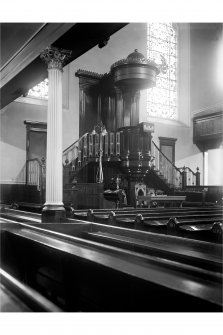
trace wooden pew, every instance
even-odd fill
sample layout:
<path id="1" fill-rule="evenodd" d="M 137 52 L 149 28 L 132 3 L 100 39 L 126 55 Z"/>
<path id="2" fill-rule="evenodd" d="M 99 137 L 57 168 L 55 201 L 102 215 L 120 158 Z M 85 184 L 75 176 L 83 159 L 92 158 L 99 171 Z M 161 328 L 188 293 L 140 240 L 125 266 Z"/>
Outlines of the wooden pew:
<path id="1" fill-rule="evenodd" d="M 144 224 L 149 224 L 152 220 L 153 222 L 158 221 L 167 224 L 167 223 L 170 218 L 170 217 L 175 216 L 178 218 L 184 218 L 188 217 L 189 218 L 206 217 L 210 217 L 217 218 L 222 216 L 222 210 L 215 211 L 209 212 L 211 211 L 203 211 L 201 210 L 200 212 L 196 211 L 175 211 L 169 210 L 171 211 L 161 212 L 157 211 L 152 213 L 138 214 L 137 215 L 133 214 L 117 214 L 113 212 L 110 213 L 109 218 L 109 224 L 115 225 L 116 224 L 128 224 L 133 225 L 134 221 L 137 224 L 143 223 Z"/>
<path id="2" fill-rule="evenodd" d="M 222 243 L 222 225 L 223 217 L 219 218 L 217 222 L 215 219 L 208 219 L 200 221 L 199 220 L 195 220 L 179 221 L 178 219 L 174 218 L 170 218 L 170 219 L 167 225 L 169 235 L 170 234 L 175 234 L 183 236 L 192 238 L 201 239 L 212 240 L 219 243 Z"/>
<path id="3" fill-rule="evenodd" d="M 216 222 L 207 223 L 209 222 L 197 224 L 196 222 L 180 225 L 178 229 L 178 234 L 179 236 L 179 232 L 181 236 L 190 238 L 197 239 L 212 241 L 220 243 L 222 243 L 222 232 L 223 226 L 222 221 L 214 221 Z"/>
<path id="4" fill-rule="evenodd" d="M 44 297 L 38 293 L 38 292 L 19 281 L 4 270 L 0 268 L 0 285 L 1 295 L 2 299 L 0 299 L 0 308 L 1 312 L 45 312 L 61 312 L 62 310 L 54 304 Z"/>
<path id="5" fill-rule="evenodd" d="M 178 215 L 175 217 L 162 216 L 158 217 L 144 217 L 141 215 L 137 215 L 135 222 L 135 229 L 147 229 L 151 231 L 176 235 L 181 235 L 179 230 L 181 226 L 186 225 L 198 225 L 198 226 L 206 224 L 213 224 L 217 220 L 222 221 L 222 213 L 220 210 L 219 212 L 209 213 L 208 214 L 204 213 L 190 213 L 182 215 Z"/>
<path id="6" fill-rule="evenodd" d="M 219 209 L 217 208 L 203 208 L 205 209 L 191 207 L 193 208 L 150 208 L 148 209 L 144 208 L 140 209 L 122 210 L 103 211 L 103 212 L 99 210 L 89 210 L 87 214 L 87 220 L 91 222 L 97 222 L 106 223 L 106 222 L 109 218 L 110 217 L 114 216 L 118 217 L 119 216 L 124 218 L 125 217 L 132 218 L 132 223 L 134 220 L 136 215 L 139 214 L 148 215 L 152 214 L 153 216 L 156 212 L 157 215 L 165 213 L 181 213 L 203 211 L 212 213 Z M 112 223 L 112 221 L 111 220 L 111 224 L 115 224 L 115 218 Z"/>
<path id="7" fill-rule="evenodd" d="M 111 209 L 90 209 L 86 210 L 74 210 L 73 213 L 73 217 L 74 219 L 78 219 L 85 220 L 86 219 L 90 221 L 94 215 L 106 215 L 110 213 L 111 211 Z M 118 213 L 138 213 L 142 211 L 156 211 L 157 209 L 158 208 L 142 208 L 126 207 L 128 208 L 112 209 L 113 212 Z M 187 210 L 199 210 L 202 208 L 200 207 L 185 207 L 182 209 Z M 213 207 L 203 207 L 207 210 L 213 210 Z M 169 210 L 169 208 L 162 208 L 162 207 L 158 209 L 160 210 Z M 175 209 L 173 208 L 172 208 L 173 210 Z M 177 208 L 178 210 L 180 209 L 178 208 Z"/>
<path id="8" fill-rule="evenodd" d="M 223 218 L 222 217 L 222 213 L 214 213 L 216 214 L 203 215 L 199 215 L 189 216 L 191 215 L 185 216 L 181 216 L 173 217 L 169 218 L 168 222 L 167 223 L 167 228 L 170 232 L 172 230 L 174 231 L 178 230 L 182 225 L 198 224 L 203 222 L 204 223 L 213 223 L 218 220 L 221 222 Z"/>
<path id="9" fill-rule="evenodd" d="M 176 261 L 186 264 L 207 269 L 207 270 L 221 272 L 222 268 L 221 259 L 222 246 L 215 245 L 212 243 L 183 239 L 178 237 L 152 233 L 147 231 L 141 231 L 125 229 L 118 227 L 110 227 L 99 224 L 93 224 L 90 231 L 83 231 L 82 234 L 85 238 L 98 242 L 104 243 L 115 246 L 138 252 Z"/>
<path id="10" fill-rule="evenodd" d="M 24 222 L 35 223 L 41 223 L 41 214 L 37 213 L 30 212 L 26 211 L 17 210 L 8 208 L 6 208 L 0 215 L 2 218 L 10 221 L 11 220 L 24 223 Z"/>
<path id="11" fill-rule="evenodd" d="M 161 218 L 157 219 L 156 217 L 152 220 L 151 216 L 159 215 L 163 215 L 165 213 L 169 215 L 180 215 L 192 213 L 196 212 L 198 215 L 197 209 L 193 207 L 194 208 L 169 208 L 139 209 L 130 208 L 126 209 L 119 209 L 114 213 L 110 213 L 110 220 L 112 225 L 116 224 L 116 216 L 122 215 L 120 222 L 118 218 L 118 224 L 124 227 L 130 228 L 143 229 L 148 229 L 146 230 L 162 233 L 167 233 L 166 226 L 166 221 Z M 33 213 L 17 210 L 10 209 L 6 209 L 3 214 L 9 214 L 9 218 L 1 218 L 0 220 L 3 220 L 7 223 L 14 222 L 15 220 L 18 222 L 28 222 L 34 224 L 38 223 L 42 220 L 39 219 L 40 215 L 35 213 Z M 213 233 L 212 229 L 213 221 L 210 225 L 207 221 L 205 228 L 201 229 L 202 225 L 202 222 L 193 221 L 186 223 L 193 225 L 200 226 L 200 228 L 196 228 L 197 233 L 193 235 L 200 239 L 217 241 L 221 242 L 221 237 L 219 234 Z M 103 222 L 107 223 L 109 215 L 107 210 L 90 210 L 90 212 L 93 217 L 92 221 Z M 143 213 L 144 218 L 150 213 L 149 221 L 149 225 L 147 222 L 146 226 L 141 225 L 140 215 L 138 215 L 135 226 L 134 227 L 133 223 L 135 219 L 135 213 L 137 216 L 137 213 Z M 216 214 L 220 211 L 220 207 L 212 208 L 207 207 L 205 208 L 197 208 L 201 211 L 202 215 L 205 213 L 212 213 Z M 185 230 L 183 227 L 182 231 L 178 231 L 177 235 L 187 236 L 192 234 L 187 232 L 190 230 L 194 230 L 193 227 L 191 229 L 187 224 Z M 176 232 L 170 230 L 169 234 L 176 234 Z M 201 232 L 198 235 L 198 229 Z M 81 210 L 80 213 L 84 213 Z M 9 219 L 13 217 L 13 220 Z M 76 225 L 76 226 L 78 230 L 78 226 Z"/>
<path id="12" fill-rule="evenodd" d="M 153 196 L 138 196 L 136 197 L 136 201 L 137 201 L 139 206 L 143 205 L 142 204 L 142 202 L 146 202 L 149 209 L 151 205 L 154 201 L 158 205 L 161 203 L 165 204 L 169 204 L 172 206 L 170 207 L 177 206 L 182 207 L 183 202 L 186 200 L 186 196 L 179 196 L 169 195 L 171 196 L 165 195 L 157 195 Z"/>
<path id="13" fill-rule="evenodd" d="M 112 210 L 110 209 L 88 209 L 86 210 L 74 210 L 72 214 L 72 217 L 75 219 L 86 220 L 91 221 L 92 215 L 97 213 L 98 214 L 102 214 L 102 215 L 110 212 Z M 119 208 L 121 209 L 114 209 L 115 211 L 120 212 L 124 211 L 126 209 L 122 208 Z M 127 209 L 129 210 L 134 208 L 132 207 L 131 207 Z"/>
<path id="14" fill-rule="evenodd" d="M 141 253 L 111 246 L 102 243 L 87 241 L 77 237 L 69 236 L 65 233 L 67 225 L 63 225 L 64 234 L 58 233 L 41 228 L 20 224 L 21 228 L 5 230 L 3 236 L 5 248 L 2 261 L 5 266 L 12 267 L 19 277 L 46 294 L 45 288 L 50 289 L 49 283 L 52 282 L 52 292 L 66 311 L 148 311 L 218 311 L 222 310 L 221 285 L 221 275 L 217 272 L 213 272 L 187 265 L 182 262 L 178 262 Z M 205 251 L 209 245 L 202 243 L 202 247 Z M 58 285 L 53 284 L 56 279 Z M 173 237 L 170 242 L 177 238 Z M 196 289 L 199 284 L 199 290 Z"/>

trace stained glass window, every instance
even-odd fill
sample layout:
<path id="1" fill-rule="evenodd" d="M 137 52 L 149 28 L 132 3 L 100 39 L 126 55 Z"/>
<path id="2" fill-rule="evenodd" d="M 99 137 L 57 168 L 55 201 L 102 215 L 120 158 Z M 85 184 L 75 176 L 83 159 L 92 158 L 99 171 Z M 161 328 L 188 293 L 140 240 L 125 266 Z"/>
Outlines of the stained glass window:
<path id="1" fill-rule="evenodd" d="M 46 79 L 38 84 L 28 91 L 28 96 L 33 97 L 39 98 L 48 99 L 48 80 L 46 77 Z"/>
<path id="2" fill-rule="evenodd" d="M 152 23 L 147 25 L 147 58 L 155 60 L 155 63 L 162 64 L 162 60 L 165 60 L 167 67 L 164 73 L 161 72 L 157 77 L 156 83 L 156 87 L 147 90 L 147 111 L 150 116 L 171 119 L 177 119 L 177 29 L 176 24 L 170 23 Z"/>

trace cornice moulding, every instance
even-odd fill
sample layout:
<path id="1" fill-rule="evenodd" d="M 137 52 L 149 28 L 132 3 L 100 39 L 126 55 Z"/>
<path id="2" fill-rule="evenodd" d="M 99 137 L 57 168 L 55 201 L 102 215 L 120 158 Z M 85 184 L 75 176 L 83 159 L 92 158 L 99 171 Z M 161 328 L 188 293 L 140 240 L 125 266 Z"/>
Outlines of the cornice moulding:
<path id="1" fill-rule="evenodd" d="M 214 113 L 223 111 L 223 102 L 220 102 L 214 105 L 205 106 L 205 107 L 195 110 L 194 111 L 192 114 L 194 118 L 195 117 L 202 115 L 200 116 L 204 115 Z"/>
<path id="2" fill-rule="evenodd" d="M 22 103 L 32 104 L 37 105 L 47 106 L 48 104 L 48 99 L 43 99 L 32 97 L 20 97 L 16 99 L 15 102 Z"/>
<path id="3" fill-rule="evenodd" d="M 106 74 L 101 74 L 94 72 L 86 70 L 85 70 L 80 69 L 76 71 L 75 74 L 76 77 L 87 77 L 95 79 L 100 79 L 104 77 L 105 75 Z"/>

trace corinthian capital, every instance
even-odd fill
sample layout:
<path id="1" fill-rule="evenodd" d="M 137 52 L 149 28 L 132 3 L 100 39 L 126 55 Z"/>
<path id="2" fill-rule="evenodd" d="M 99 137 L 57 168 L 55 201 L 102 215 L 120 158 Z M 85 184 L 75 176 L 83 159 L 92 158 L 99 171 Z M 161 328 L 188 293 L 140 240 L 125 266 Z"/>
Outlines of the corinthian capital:
<path id="1" fill-rule="evenodd" d="M 63 49 L 58 49 L 54 47 L 48 47 L 43 51 L 41 52 L 40 57 L 48 66 L 48 69 L 58 69 L 62 71 L 63 65 L 65 61 L 69 58 L 70 58 L 72 51 L 67 50 Z"/>

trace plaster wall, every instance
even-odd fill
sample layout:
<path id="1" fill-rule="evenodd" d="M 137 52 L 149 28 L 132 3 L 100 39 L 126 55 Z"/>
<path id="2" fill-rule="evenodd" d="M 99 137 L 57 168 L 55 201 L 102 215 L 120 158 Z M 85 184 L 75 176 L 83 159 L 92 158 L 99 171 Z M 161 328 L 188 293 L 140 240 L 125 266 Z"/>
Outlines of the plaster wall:
<path id="1" fill-rule="evenodd" d="M 16 182 L 20 182 L 24 181 L 24 170 L 26 159 L 26 126 L 24 123 L 25 120 L 46 121 L 46 106 L 30 104 L 26 103 L 22 103 L 14 101 L 6 107 L 1 111 L 0 119 L 1 129 L 1 139 L 0 146 L 1 154 L 0 181 L 5 183 Z"/>
<path id="2" fill-rule="evenodd" d="M 215 109 L 216 111 L 223 107 L 223 83 L 222 79 L 223 63 L 223 25 L 218 23 L 191 23 L 190 28 L 191 33 L 190 36 L 190 42 L 191 76 L 191 90 L 190 99 L 191 113 L 193 115 L 199 112 L 208 112 Z"/>

